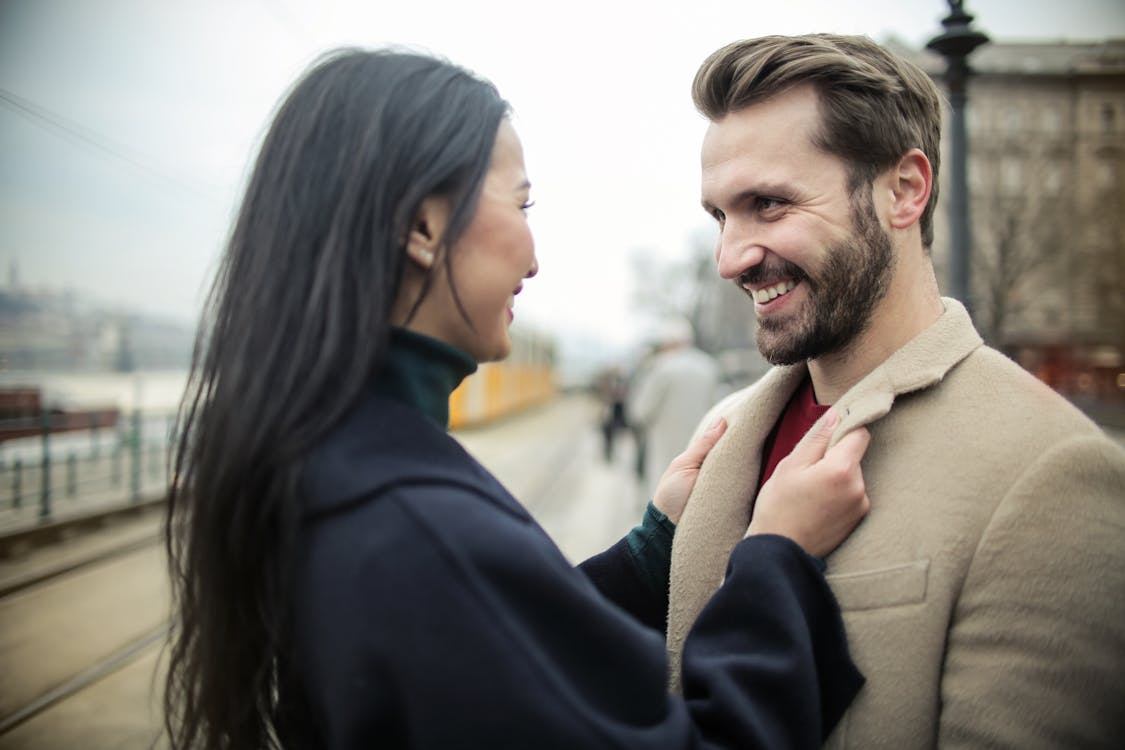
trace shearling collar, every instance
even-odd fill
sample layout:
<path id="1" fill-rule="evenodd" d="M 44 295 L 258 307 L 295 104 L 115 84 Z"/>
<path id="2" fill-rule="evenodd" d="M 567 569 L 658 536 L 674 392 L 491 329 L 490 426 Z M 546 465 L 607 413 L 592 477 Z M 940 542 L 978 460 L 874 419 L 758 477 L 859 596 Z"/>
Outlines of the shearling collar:
<path id="1" fill-rule="evenodd" d="M 705 461 L 674 538 L 670 584 L 670 605 L 667 636 L 672 688 L 678 690 L 680 655 L 685 637 L 701 610 L 721 582 L 731 550 L 742 538 L 748 525 L 761 465 L 763 442 L 798 385 L 809 375 L 806 364 L 772 368 L 759 382 L 716 410 L 728 418 L 728 430 Z M 983 343 L 964 307 L 954 299 L 942 298 L 945 311 L 937 321 L 901 348 L 844 394 L 835 404 L 842 420 L 831 439 L 832 445 L 857 426 L 868 425 L 888 414 L 897 395 L 932 387 Z"/>
<path id="2" fill-rule="evenodd" d="M 887 358 L 884 362 L 845 393 L 836 404 L 842 420 L 831 440 L 832 445 L 853 429 L 877 420 L 889 412 L 896 396 L 932 387 L 941 381 L 948 372 L 983 343 L 963 305 L 953 298 L 941 298 L 946 311 L 936 322 Z"/>

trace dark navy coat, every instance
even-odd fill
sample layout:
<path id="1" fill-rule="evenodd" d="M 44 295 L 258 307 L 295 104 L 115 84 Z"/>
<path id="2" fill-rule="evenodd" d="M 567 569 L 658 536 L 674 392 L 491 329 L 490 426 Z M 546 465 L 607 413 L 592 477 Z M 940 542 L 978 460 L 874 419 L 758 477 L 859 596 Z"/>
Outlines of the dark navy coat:
<path id="1" fill-rule="evenodd" d="M 442 428 L 411 407 L 377 394 L 364 402 L 307 461 L 303 487 L 308 509 L 298 541 L 290 644 L 280 667 L 280 723 L 286 747 L 583 750 L 601 748 L 817 748 L 864 681 L 850 661 L 838 608 L 815 563 L 796 544 L 780 537 L 756 537 L 739 544 L 732 555 L 727 581 L 701 616 L 685 647 L 684 696 L 668 695 L 664 637 L 629 613 L 646 610 L 626 547 L 620 544 L 576 570 L 522 506 Z"/>

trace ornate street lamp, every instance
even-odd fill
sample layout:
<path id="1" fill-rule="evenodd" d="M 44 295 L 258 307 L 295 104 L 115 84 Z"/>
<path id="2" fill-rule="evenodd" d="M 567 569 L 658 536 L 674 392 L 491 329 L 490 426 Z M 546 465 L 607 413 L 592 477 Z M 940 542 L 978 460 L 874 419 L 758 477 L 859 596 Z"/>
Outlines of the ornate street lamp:
<path id="1" fill-rule="evenodd" d="M 947 63 L 945 81 L 948 89 L 952 118 L 950 133 L 951 138 L 950 193 L 949 197 L 951 236 L 950 275 L 951 294 L 971 310 L 970 299 L 970 269 L 971 229 L 969 219 L 967 172 L 967 139 L 964 113 L 967 99 L 967 82 L 971 73 L 967 58 L 975 49 L 989 41 L 986 35 L 969 27 L 974 17 L 964 12 L 962 0 L 948 0 L 951 13 L 941 21 L 945 31 L 929 41 L 926 47 L 943 56 Z"/>

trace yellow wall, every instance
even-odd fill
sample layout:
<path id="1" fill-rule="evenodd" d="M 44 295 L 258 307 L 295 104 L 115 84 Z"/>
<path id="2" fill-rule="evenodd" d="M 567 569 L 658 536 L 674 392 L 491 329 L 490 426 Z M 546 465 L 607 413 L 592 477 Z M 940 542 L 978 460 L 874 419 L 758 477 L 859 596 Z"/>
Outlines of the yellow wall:
<path id="1" fill-rule="evenodd" d="M 552 369 L 549 363 L 536 364 L 510 360 L 503 362 L 482 364 L 476 373 L 464 380 L 450 397 L 450 425 L 451 429 L 488 422 L 543 402 L 556 394 Z"/>

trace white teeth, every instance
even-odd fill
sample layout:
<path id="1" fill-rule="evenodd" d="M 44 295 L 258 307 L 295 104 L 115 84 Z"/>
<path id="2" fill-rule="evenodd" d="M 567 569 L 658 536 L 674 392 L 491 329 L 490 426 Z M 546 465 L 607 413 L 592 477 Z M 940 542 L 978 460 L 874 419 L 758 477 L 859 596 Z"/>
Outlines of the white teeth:
<path id="1" fill-rule="evenodd" d="M 792 281 L 786 281 L 775 285 L 755 291 L 751 291 L 753 298 L 759 303 L 765 303 L 791 291 L 797 285 Z"/>

